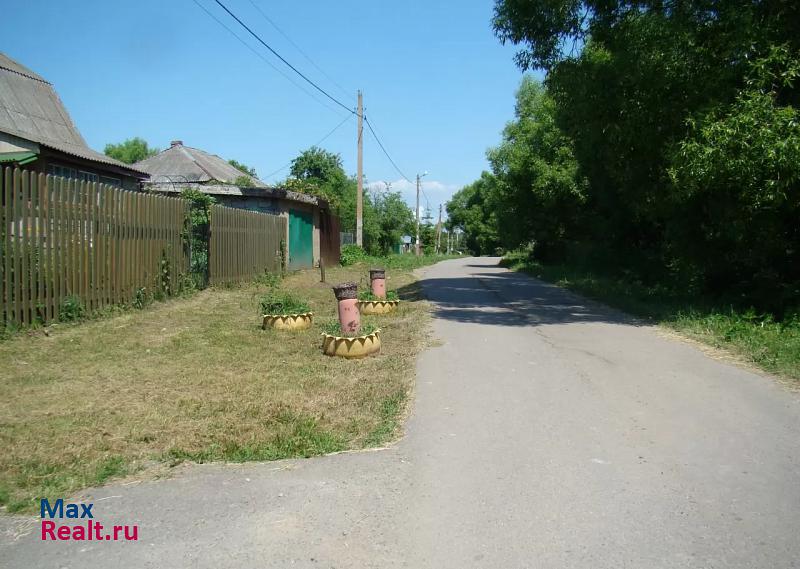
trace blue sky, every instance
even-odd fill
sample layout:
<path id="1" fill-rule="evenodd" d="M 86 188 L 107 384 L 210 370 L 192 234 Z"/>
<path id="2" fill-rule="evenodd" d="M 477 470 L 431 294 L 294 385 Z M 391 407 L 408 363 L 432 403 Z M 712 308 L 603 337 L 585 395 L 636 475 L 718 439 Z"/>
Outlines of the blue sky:
<path id="1" fill-rule="evenodd" d="M 6 10 L 0 22 L 1 49 L 52 82 L 90 146 L 101 151 L 104 145 L 138 135 L 162 149 L 173 139 L 252 166 L 266 182 L 285 178 L 289 168 L 273 173 L 340 124 L 347 114 L 318 94 L 311 96 L 287 80 L 214 21 L 191 0 L 170 0 L 49 2 L 33 0 L 20 10 Z M 364 91 L 365 112 L 400 169 L 412 180 L 417 172 L 429 171 L 423 188 L 433 210 L 456 190 L 478 177 L 486 166 L 485 149 L 497 143 L 502 126 L 513 116 L 514 94 L 522 75 L 513 62 L 514 47 L 500 45 L 490 30 L 493 1 L 466 0 L 389 2 L 253 0 L 322 71 L 324 75 L 266 21 L 250 0 L 221 0 L 282 55 L 336 97 L 354 108 L 357 88 Z M 412 203 L 414 189 L 395 171 L 365 127 L 364 175 L 373 186 L 387 180 Z M 353 116 L 320 146 L 341 154 L 347 172 L 356 171 L 356 122 Z M 254 40 L 212 0 L 197 0 L 297 83 L 303 82 Z"/>

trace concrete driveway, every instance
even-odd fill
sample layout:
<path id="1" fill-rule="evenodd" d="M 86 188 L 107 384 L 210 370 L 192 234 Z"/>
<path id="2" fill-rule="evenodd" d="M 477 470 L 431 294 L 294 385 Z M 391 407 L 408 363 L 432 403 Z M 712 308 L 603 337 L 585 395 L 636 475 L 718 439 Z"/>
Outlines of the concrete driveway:
<path id="1" fill-rule="evenodd" d="M 104 523 L 139 524 L 139 542 L 40 542 L 38 520 L 0 518 L 0 566 L 25 568 L 104 567 L 125 568 L 330 567 L 489 568 L 800 568 L 800 397 L 770 379 L 710 358 L 689 344 L 675 341 L 616 312 L 539 281 L 498 268 L 496 258 L 469 258 L 441 263 L 426 270 L 424 288 L 435 309 L 434 333 L 444 344 L 428 350 L 419 359 L 415 400 L 404 438 L 390 449 L 261 464 L 192 466 L 172 479 L 126 486 L 114 485 L 91 491 L 95 517 Z"/>

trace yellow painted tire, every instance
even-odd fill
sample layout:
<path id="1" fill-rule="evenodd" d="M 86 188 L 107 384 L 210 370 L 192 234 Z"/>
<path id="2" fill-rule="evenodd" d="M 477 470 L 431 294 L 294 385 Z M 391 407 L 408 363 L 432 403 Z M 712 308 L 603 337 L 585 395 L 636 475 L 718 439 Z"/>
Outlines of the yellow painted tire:
<path id="1" fill-rule="evenodd" d="M 378 315 L 391 313 L 396 310 L 399 304 L 400 300 L 378 300 L 374 301 L 359 301 L 358 305 L 360 313 L 366 315 Z"/>
<path id="2" fill-rule="evenodd" d="M 341 337 L 323 333 L 323 343 L 322 348 L 325 355 L 341 357 L 352 359 L 363 358 L 369 355 L 379 352 L 381 347 L 380 333 L 379 329 L 369 335 L 350 337 Z"/>
<path id="3" fill-rule="evenodd" d="M 307 313 L 299 314 L 275 315 L 263 315 L 262 329 L 266 329 L 271 328 L 281 330 L 297 331 L 301 330 L 305 330 L 311 327 L 313 316 L 312 311 Z"/>

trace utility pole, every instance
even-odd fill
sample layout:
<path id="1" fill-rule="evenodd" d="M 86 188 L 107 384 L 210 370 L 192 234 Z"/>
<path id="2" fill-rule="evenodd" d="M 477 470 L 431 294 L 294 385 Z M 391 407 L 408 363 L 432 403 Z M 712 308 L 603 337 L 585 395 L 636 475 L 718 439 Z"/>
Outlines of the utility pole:
<path id="1" fill-rule="evenodd" d="M 357 149 L 357 190 L 356 233 L 356 243 L 359 247 L 363 247 L 363 114 L 362 93 L 359 89 L 358 94 L 358 107 L 357 112 L 358 118 Z"/>
<path id="2" fill-rule="evenodd" d="M 440 204 L 439 209 L 439 216 L 437 226 L 437 232 L 436 253 L 439 254 L 440 252 L 441 241 L 442 223 L 442 204 Z"/>
<path id="3" fill-rule="evenodd" d="M 420 256 L 421 252 L 420 243 L 420 232 L 419 228 L 420 218 L 419 210 L 420 204 L 419 205 L 420 191 L 420 176 L 421 175 L 417 174 L 416 181 L 416 240 L 415 245 L 416 251 L 416 255 Z"/>

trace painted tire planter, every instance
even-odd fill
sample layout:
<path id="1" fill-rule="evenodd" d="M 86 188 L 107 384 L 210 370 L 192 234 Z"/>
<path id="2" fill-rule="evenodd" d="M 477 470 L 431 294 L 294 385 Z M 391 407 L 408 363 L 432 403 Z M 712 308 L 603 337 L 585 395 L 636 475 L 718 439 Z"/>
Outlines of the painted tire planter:
<path id="1" fill-rule="evenodd" d="M 363 358 L 380 351 L 381 346 L 380 333 L 380 328 L 371 333 L 366 335 L 350 337 L 344 337 L 323 333 L 323 353 L 329 356 L 334 356 L 352 359 Z"/>
<path id="2" fill-rule="evenodd" d="M 387 314 L 395 311 L 399 304 L 400 300 L 372 300 L 368 301 L 359 301 L 358 306 L 360 313 L 366 315 L 378 315 Z"/>
<path id="3" fill-rule="evenodd" d="M 266 329 L 271 328 L 281 330 L 297 331 L 301 330 L 305 330 L 311 327 L 313 318 L 313 312 L 298 314 L 274 315 L 263 315 L 262 329 Z"/>

